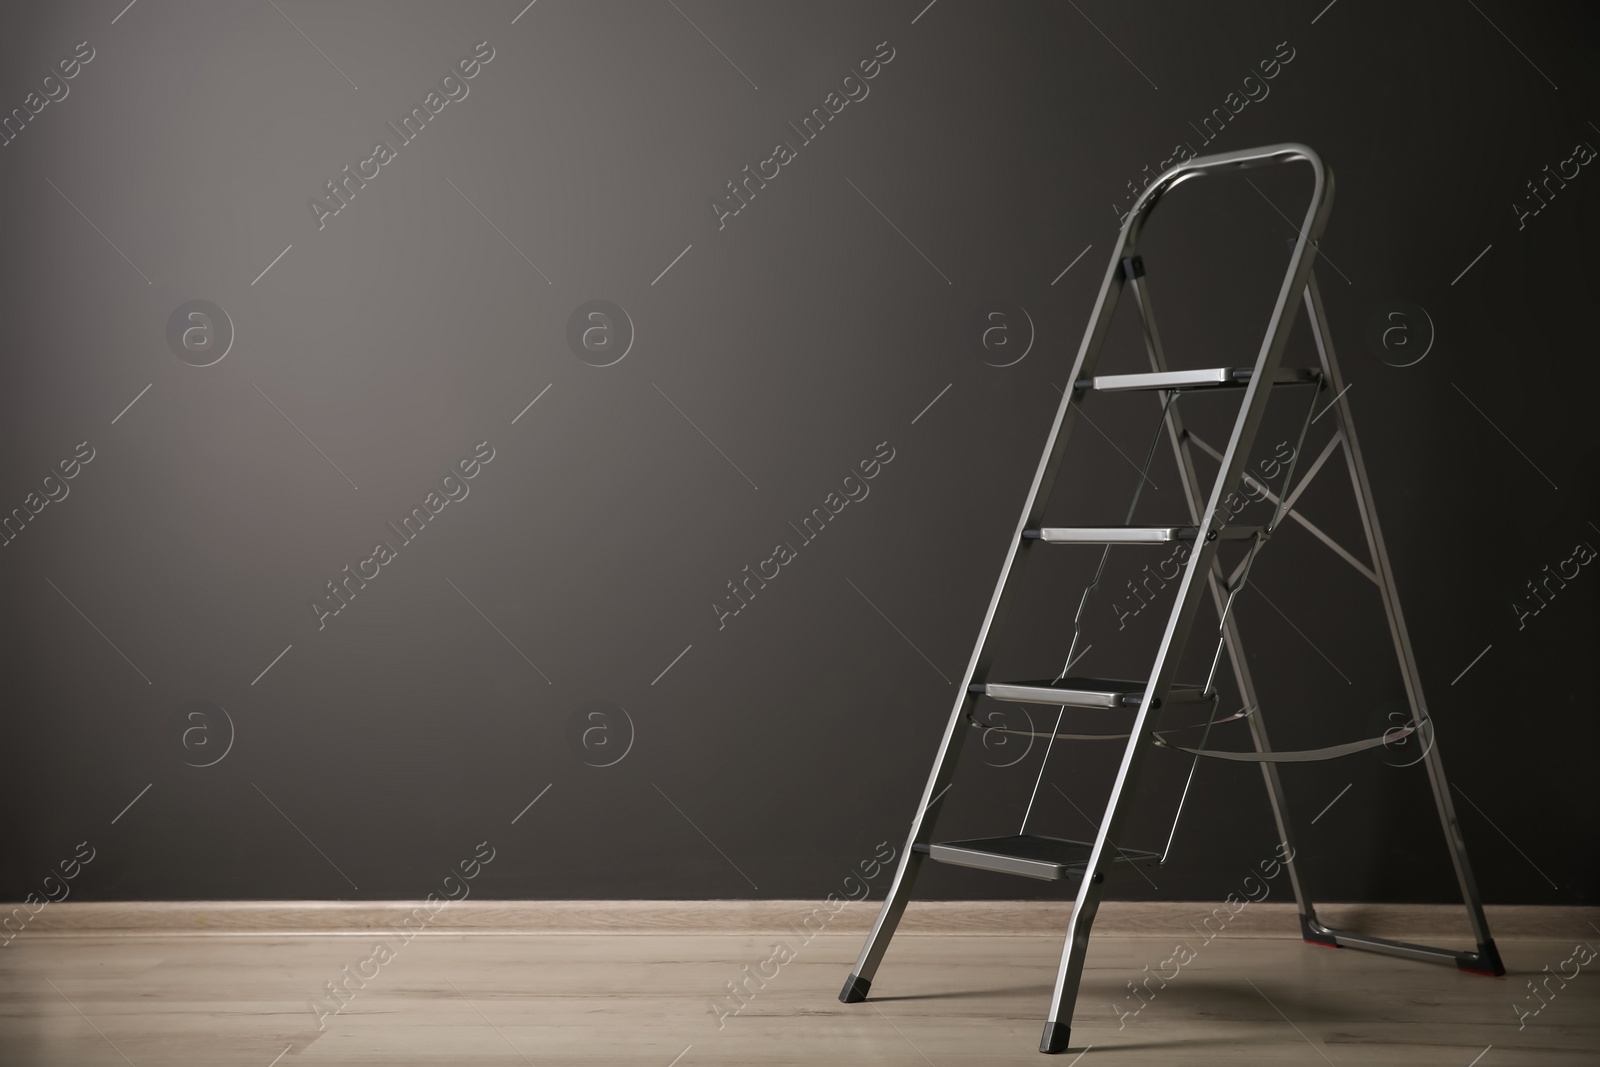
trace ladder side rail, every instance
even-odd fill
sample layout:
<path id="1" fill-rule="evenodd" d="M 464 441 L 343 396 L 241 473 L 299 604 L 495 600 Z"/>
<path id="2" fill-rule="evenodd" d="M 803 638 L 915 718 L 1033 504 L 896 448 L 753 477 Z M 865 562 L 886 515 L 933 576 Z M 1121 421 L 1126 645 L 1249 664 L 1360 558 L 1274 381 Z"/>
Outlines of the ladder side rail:
<path id="1" fill-rule="evenodd" d="M 1469 860 L 1466 845 L 1423 694 L 1420 675 L 1407 630 L 1348 403 L 1319 290 L 1313 277 L 1303 294 L 1319 356 L 1329 387 L 1335 390 L 1335 404 L 1346 460 L 1372 563 L 1417 730 L 1426 748 L 1425 760 L 1433 796 L 1482 961 L 1495 973 L 1504 973 L 1484 915 L 1481 895 Z"/>
<path id="2" fill-rule="evenodd" d="M 1041 1039 L 1041 1052 L 1060 1052 L 1066 1048 L 1093 919 L 1098 908 L 1105 871 L 1108 840 L 1119 836 L 1126 810 L 1122 794 L 1138 772 L 1153 738 L 1154 724 L 1150 711 L 1165 697 L 1199 604 L 1198 576 L 1213 567 L 1220 541 L 1200 535 L 1183 574 L 1174 607 L 1161 641 L 1097 834 L 1069 923 L 1050 1010 Z M 1203 531 L 1214 529 L 1223 496 L 1240 478 L 1272 388 L 1270 379 L 1277 371 L 1315 254 L 1315 245 L 1332 205 L 1332 183 L 1317 154 L 1305 146 L 1287 145 L 1269 149 L 1202 157 L 1168 171 L 1140 199 L 1141 210 L 1123 228 L 1139 228 L 1158 195 L 1194 174 L 1293 160 L 1308 162 L 1314 173 L 1313 193 L 1250 380 L 1246 385 L 1238 416 L 1200 525 Z"/>
<path id="3" fill-rule="evenodd" d="M 953 778 L 964 738 L 962 727 L 976 696 L 969 691 L 975 675 L 986 673 L 992 661 L 988 639 L 1011 603 L 1011 587 L 1032 544 L 1022 531 L 1039 524 L 1077 416 L 1077 404 L 1082 400 L 1075 385 L 1079 378 L 1092 375 L 1122 291 L 1121 253 L 1138 229 L 1138 217 L 1130 217 L 1122 228 L 1092 312 L 1091 325 L 1081 343 L 1004 562 L 965 671 L 930 774 L 884 902 L 840 996 L 843 1002 L 863 1000 L 907 904 L 926 849 L 931 843 L 931 827 Z"/>
<path id="4" fill-rule="evenodd" d="M 1140 704 L 1101 820 L 1069 921 L 1051 1003 L 1040 1044 L 1041 1052 L 1065 1052 L 1087 952 L 1089 934 L 1098 908 L 1107 866 L 1106 853 L 1111 841 L 1118 836 L 1127 810 L 1122 798 L 1138 776 L 1152 742 L 1155 722 L 1153 714 L 1170 688 L 1177 663 L 1199 605 L 1198 573 L 1214 568 L 1220 541 L 1199 539 L 1184 570 L 1175 603 L 1154 662 L 1155 669 Z M 1215 491 L 1204 517 L 1211 520 L 1219 497 Z M 1254 430 L 1254 426 L 1236 426 L 1235 440 L 1241 430 Z M 1217 485 L 1225 484 L 1220 476 Z"/>

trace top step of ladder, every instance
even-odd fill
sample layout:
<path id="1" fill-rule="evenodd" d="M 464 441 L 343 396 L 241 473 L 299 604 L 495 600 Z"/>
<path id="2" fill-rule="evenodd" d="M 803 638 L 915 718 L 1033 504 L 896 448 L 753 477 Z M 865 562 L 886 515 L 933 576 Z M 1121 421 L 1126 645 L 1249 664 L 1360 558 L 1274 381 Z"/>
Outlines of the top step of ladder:
<path id="1" fill-rule="evenodd" d="M 1110 392 L 1149 390 L 1186 390 L 1245 387 L 1255 374 L 1252 367 L 1235 368 L 1224 367 L 1191 370 L 1102 375 L 1080 379 L 1074 383 L 1077 389 Z M 1272 385 L 1321 384 L 1321 371 L 1303 368 L 1283 368 L 1276 371 L 1271 380 Z"/>

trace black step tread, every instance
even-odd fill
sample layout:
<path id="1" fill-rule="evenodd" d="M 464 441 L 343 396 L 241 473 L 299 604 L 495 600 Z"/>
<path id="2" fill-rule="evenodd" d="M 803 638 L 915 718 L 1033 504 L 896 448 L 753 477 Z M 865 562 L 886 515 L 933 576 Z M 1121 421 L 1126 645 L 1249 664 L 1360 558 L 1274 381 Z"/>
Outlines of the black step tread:
<path id="1" fill-rule="evenodd" d="M 939 862 L 1053 881 L 1084 876 L 1093 848 L 1093 843 L 1027 834 L 936 843 L 928 847 L 929 857 Z M 1112 848 L 1108 854 L 1113 862 L 1153 862 L 1160 859 L 1157 853 Z"/>
<path id="2" fill-rule="evenodd" d="M 1198 527 L 1193 525 L 1148 526 L 1139 525 L 1112 525 L 1108 526 L 1062 527 L 1047 527 L 1024 530 L 1023 537 L 1058 544 L 1165 544 L 1177 542 L 1194 542 L 1198 536 Z M 1228 526 L 1216 532 L 1217 539 L 1228 541 L 1251 539 L 1261 531 L 1261 526 Z"/>
<path id="3" fill-rule="evenodd" d="M 1175 371 L 1149 372 L 1130 374 L 1102 375 L 1077 380 L 1074 388 L 1105 392 L 1129 390 L 1235 388 L 1247 385 L 1254 376 L 1254 367 L 1222 367 Z M 1321 371 L 1307 368 L 1280 368 L 1273 376 L 1272 385 L 1304 384 L 1321 381 Z"/>
<path id="4" fill-rule="evenodd" d="M 1001 701 L 1109 709 L 1137 706 L 1142 702 L 1147 683 L 1143 681 L 1071 677 L 1066 679 L 1016 682 L 973 682 L 971 690 Z M 1170 688 L 1166 699 L 1169 704 L 1208 700 L 1212 698 L 1201 686 L 1173 684 Z"/>

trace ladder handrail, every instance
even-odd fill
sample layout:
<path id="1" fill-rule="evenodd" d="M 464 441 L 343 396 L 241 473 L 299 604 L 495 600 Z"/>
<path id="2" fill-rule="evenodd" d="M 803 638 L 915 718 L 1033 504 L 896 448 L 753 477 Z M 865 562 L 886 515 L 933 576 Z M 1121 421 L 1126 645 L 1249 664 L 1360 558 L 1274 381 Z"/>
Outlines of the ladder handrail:
<path id="1" fill-rule="evenodd" d="M 1305 144 L 1287 142 L 1258 148 L 1202 156 L 1174 165 L 1151 182 L 1127 214 L 1122 230 L 1123 242 L 1118 246 L 1128 249 L 1137 247 L 1137 239 L 1149 212 L 1164 194 L 1183 182 L 1194 177 L 1243 169 L 1254 169 L 1290 162 L 1305 162 L 1311 166 L 1314 177 L 1314 192 L 1300 233 L 1311 232 L 1313 241 L 1320 235 L 1321 227 L 1311 228 L 1315 218 L 1320 212 L 1324 220 L 1331 203 L 1332 181 L 1329 173 L 1316 152 Z"/>

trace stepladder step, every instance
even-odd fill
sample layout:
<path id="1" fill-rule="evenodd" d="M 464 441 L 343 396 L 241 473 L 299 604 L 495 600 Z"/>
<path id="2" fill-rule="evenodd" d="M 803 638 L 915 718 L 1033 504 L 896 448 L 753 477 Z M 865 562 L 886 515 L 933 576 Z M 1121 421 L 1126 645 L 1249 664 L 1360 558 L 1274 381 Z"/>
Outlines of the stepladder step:
<path id="1" fill-rule="evenodd" d="M 1028 834 L 937 843 L 927 846 L 929 857 L 937 862 L 1050 881 L 1079 882 L 1085 875 L 1093 850 L 1093 843 Z M 1115 849 L 1112 862 L 1152 863 L 1159 860 L 1159 854 L 1136 850 Z"/>
<path id="2" fill-rule="evenodd" d="M 1078 379 L 1076 389 L 1103 392 L 1150 390 L 1237 388 L 1249 384 L 1255 372 L 1253 367 L 1224 367 L 1189 370 L 1149 372 L 1098 376 Z M 1271 385 L 1291 385 L 1321 383 L 1322 372 L 1307 368 L 1280 368 L 1272 376 Z"/>
<path id="3" fill-rule="evenodd" d="M 1121 525 L 1092 527 L 1050 527 L 1025 529 L 1023 537 L 1051 544 L 1121 545 L 1163 545 L 1178 542 L 1193 542 L 1199 539 L 1199 527 L 1190 525 L 1146 526 Z M 1257 526 L 1229 526 L 1219 530 L 1208 531 L 1207 539 L 1219 539 L 1227 541 L 1248 540 L 1260 534 L 1264 528 Z"/>
<path id="4" fill-rule="evenodd" d="M 1143 701 L 1147 683 L 1140 681 L 1071 677 L 1061 679 L 1024 682 L 975 682 L 969 687 L 972 691 L 1000 701 L 1094 709 L 1137 708 Z M 1202 686 L 1174 684 L 1168 689 L 1166 703 L 1200 702 L 1214 699 L 1214 694 L 1206 692 Z"/>

